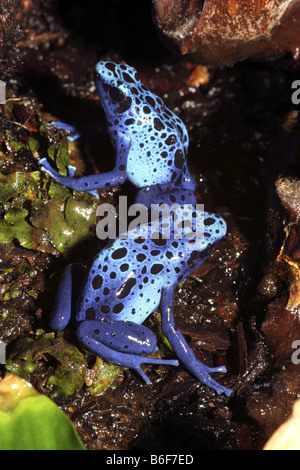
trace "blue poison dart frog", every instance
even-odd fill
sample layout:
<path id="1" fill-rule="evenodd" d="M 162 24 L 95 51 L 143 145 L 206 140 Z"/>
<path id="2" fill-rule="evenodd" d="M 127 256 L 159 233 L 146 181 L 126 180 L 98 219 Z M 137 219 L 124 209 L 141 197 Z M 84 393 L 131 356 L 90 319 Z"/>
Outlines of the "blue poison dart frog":
<path id="1" fill-rule="evenodd" d="M 67 267 L 61 281 L 51 319 L 51 327 L 56 330 L 63 330 L 72 318 L 76 322 L 78 339 L 92 351 L 108 361 L 135 369 L 148 384 L 149 380 L 142 369 L 141 364 L 155 364 L 178 365 L 178 360 L 160 359 L 146 356 L 157 350 L 155 335 L 142 324 L 155 309 L 160 309 L 162 317 L 162 329 L 179 359 L 199 380 L 216 390 L 229 396 L 232 391 L 218 384 L 209 374 L 215 372 L 227 372 L 225 367 L 210 368 L 201 363 L 195 356 L 174 323 L 173 300 L 176 285 L 201 265 L 208 256 L 214 245 L 226 233 L 226 225 L 221 217 L 204 212 L 204 233 L 193 249 L 187 249 L 187 242 L 192 241 L 186 232 L 181 240 L 176 238 L 173 231 L 169 239 L 162 236 L 161 225 L 157 231 L 158 238 L 128 232 L 127 239 L 118 238 L 96 256 L 89 270 L 76 263 Z M 110 62 L 99 62 L 96 66 L 95 80 L 100 99 L 106 115 L 108 131 L 116 151 L 116 165 L 113 171 L 102 174 L 74 178 L 74 167 L 69 166 L 69 176 L 63 176 L 56 172 L 45 159 L 41 159 L 42 169 L 47 172 L 57 181 L 73 189 L 94 193 L 99 189 L 121 183 L 127 178 L 138 188 L 136 201 L 149 207 L 155 203 L 177 204 L 179 208 L 185 204 L 196 204 L 194 192 L 196 185 L 187 168 L 186 157 L 188 146 L 187 130 L 181 120 L 165 107 L 161 99 L 146 89 L 138 79 L 135 69 L 127 65 Z M 59 123 L 60 128 L 77 131 L 74 127 Z M 194 224 L 198 213 L 195 208 L 191 219 Z M 141 231 L 148 229 L 149 224 L 140 226 Z"/>
<path id="2" fill-rule="evenodd" d="M 207 259 L 214 245 L 226 232 L 226 223 L 220 216 L 193 209 L 191 224 L 183 228 L 181 239 L 172 235 L 168 240 L 163 236 L 167 221 L 166 215 L 159 219 L 153 233 L 153 222 L 142 225 L 137 229 L 127 231 L 127 239 L 117 238 L 96 255 L 89 269 L 77 264 L 67 266 L 60 284 L 50 323 L 51 328 L 55 330 L 63 330 L 73 317 L 79 341 L 97 355 L 110 362 L 134 369 L 149 384 L 149 379 L 141 368 L 142 364 L 170 365 L 177 366 L 178 360 L 162 359 L 147 356 L 157 350 L 156 338 L 153 332 L 142 324 L 153 311 L 160 310 L 162 330 L 178 358 L 200 381 L 214 389 L 219 394 L 223 393 L 229 396 L 232 391 L 216 382 L 209 374 L 216 372 L 221 373 L 227 372 L 224 366 L 213 368 L 206 366 L 197 359 L 174 322 L 173 298 L 176 286 L 195 270 Z M 202 217 L 204 230 L 202 237 L 196 237 L 194 228 L 197 218 Z M 170 234 L 174 233 L 174 214 L 180 212 L 184 206 L 177 206 L 169 218 Z M 149 229 L 152 223 L 151 237 Z M 188 245 L 195 242 L 194 246 Z"/>
<path id="3" fill-rule="evenodd" d="M 148 206 L 156 200 L 156 194 L 164 193 L 176 198 L 179 203 L 186 202 L 195 203 L 193 194 L 196 184 L 187 167 L 186 158 L 188 147 L 188 134 L 185 126 L 181 119 L 165 106 L 162 100 L 144 87 L 138 77 L 135 69 L 128 65 L 105 61 L 96 63 L 95 72 L 95 81 L 100 100 L 105 113 L 107 129 L 116 152 L 116 160 L 115 167 L 112 171 L 101 174 L 74 178 L 74 167 L 70 167 L 68 176 L 63 176 L 54 170 L 45 158 L 40 160 L 43 170 L 47 172 L 58 182 L 72 189 L 91 192 L 96 195 L 95 191 L 124 182 L 126 178 L 139 189 L 139 202 Z M 75 131 L 75 127 L 67 124 L 55 122 L 58 127 Z M 76 133 L 75 138 L 80 134 Z"/>

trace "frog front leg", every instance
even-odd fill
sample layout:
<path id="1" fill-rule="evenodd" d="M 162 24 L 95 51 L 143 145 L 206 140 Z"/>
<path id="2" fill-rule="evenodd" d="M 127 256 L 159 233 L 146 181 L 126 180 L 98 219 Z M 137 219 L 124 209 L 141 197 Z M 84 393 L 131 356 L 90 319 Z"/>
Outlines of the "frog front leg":
<path id="1" fill-rule="evenodd" d="M 108 320 L 104 318 L 99 320 L 86 320 L 80 323 L 77 329 L 77 337 L 87 348 L 109 362 L 136 370 L 148 385 L 151 383 L 149 379 L 141 368 L 141 364 L 171 365 L 177 366 L 179 361 L 175 360 L 160 359 L 144 356 L 142 354 L 150 354 L 156 350 L 156 338 L 153 332 L 142 325 L 124 321 Z"/>
<path id="2" fill-rule="evenodd" d="M 163 289 L 162 293 L 161 302 L 162 331 L 169 341 L 178 358 L 180 359 L 187 369 L 191 372 L 203 383 L 211 387 L 219 394 L 223 393 L 227 396 L 231 396 L 232 390 L 225 387 L 217 383 L 210 375 L 210 373 L 226 373 L 226 367 L 222 366 L 221 367 L 211 368 L 205 365 L 198 360 L 188 345 L 185 339 L 181 333 L 177 328 L 174 321 L 173 301 L 176 285 L 175 285 L 168 289 Z"/>
<path id="3" fill-rule="evenodd" d="M 61 277 L 59 284 L 58 289 L 52 310 L 49 325 L 54 330 L 63 330 L 68 324 L 73 317 L 75 319 L 78 300 L 78 296 L 82 286 L 83 281 L 87 268 L 83 265 L 79 263 L 73 263 L 66 267 Z"/>
<path id="4" fill-rule="evenodd" d="M 58 121 L 53 121 L 46 124 L 49 126 L 54 126 L 58 129 L 66 131 L 70 133 L 66 138 L 71 142 L 81 137 L 85 137 L 85 142 L 84 146 L 88 157 L 91 162 L 94 162 L 94 159 L 92 155 L 91 148 L 93 140 L 99 135 L 107 134 L 107 131 L 103 121 L 99 121 L 99 120 L 84 124 L 69 124 L 64 122 Z"/>
<path id="5" fill-rule="evenodd" d="M 94 121 L 89 123 L 81 124 L 70 124 L 60 121 L 52 121 L 47 123 L 48 126 L 54 126 L 58 129 L 66 131 L 71 133 L 67 138 L 69 141 L 73 141 L 81 137 L 86 136 L 90 139 L 96 136 L 96 135 L 108 133 L 107 132 L 103 121 Z"/>
<path id="6" fill-rule="evenodd" d="M 116 144 L 117 163 L 114 170 L 102 174 L 86 176 L 75 178 L 72 176 L 64 176 L 55 171 L 45 157 L 40 160 L 42 171 L 49 173 L 52 178 L 59 183 L 72 189 L 80 191 L 91 192 L 94 194 L 94 191 L 115 185 L 124 182 L 127 176 L 127 158 L 130 150 L 131 142 L 126 136 L 122 135 L 117 139 Z"/>

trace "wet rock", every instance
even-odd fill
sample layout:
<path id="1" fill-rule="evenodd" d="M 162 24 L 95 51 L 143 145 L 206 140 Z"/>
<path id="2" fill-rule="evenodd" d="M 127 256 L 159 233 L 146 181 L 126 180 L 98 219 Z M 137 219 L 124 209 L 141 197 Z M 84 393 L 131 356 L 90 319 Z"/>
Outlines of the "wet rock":
<path id="1" fill-rule="evenodd" d="M 295 345 L 300 335 L 300 323 L 299 319 L 300 305 L 300 261 L 299 257 L 300 239 L 299 229 L 300 211 L 300 180 L 298 176 L 300 149 L 300 137 L 298 119 L 298 113 L 292 113 L 286 119 L 268 162 L 265 178 L 267 190 L 266 225 L 266 266 L 265 273 L 258 287 L 258 297 L 265 305 L 265 315 L 263 319 L 261 329 L 270 352 L 270 381 L 268 385 L 264 383 L 249 397 L 247 405 L 249 416 L 259 423 L 261 434 L 266 440 L 286 418 L 291 412 L 292 407 L 300 392 L 299 368 L 297 352 Z"/>
<path id="2" fill-rule="evenodd" d="M 300 158 L 300 142 L 299 117 L 297 112 L 289 115 L 284 124 L 276 145 L 276 151 L 271 153 L 266 172 L 267 196 L 266 252 L 268 269 L 259 287 L 259 293 L 265 298 L 288 296 L 285 305 L 286 310 L 291 312 L 298 309 L 300 304 L 300 291 L 299 287 L 300 271 L 300 235 L 299 231 L 300 209 L 300 180 L 297 176 Z"/>
<path id="3" fill-rule="evenodd" d="M 295 59 L 299 58 L 300 41 L 298 27 L 300 16 L 300 4 L 299 0 L 212 0 L 153 0 L 154 18 L 163 40 L 170 49 L 184 55 L 188 55 L 191 59 L 202 64 L 222 64 L 231 65 L 248 57 L 267 56 L 276 56 L 288 53 L 292 54 Z"/>

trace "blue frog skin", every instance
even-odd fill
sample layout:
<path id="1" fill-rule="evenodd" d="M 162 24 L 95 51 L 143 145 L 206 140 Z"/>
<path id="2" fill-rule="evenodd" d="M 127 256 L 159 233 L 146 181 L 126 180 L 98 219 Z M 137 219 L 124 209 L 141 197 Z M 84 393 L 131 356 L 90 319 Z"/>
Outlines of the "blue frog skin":
<path id="1" fill-rule="evenodd" d="M 139 233 L 129 229 L 126 239 L 117 238 L 97 254 L 89 269 L 77 264 L 67 266 L 60 283 L 50 323 L 52 330 L 63 330 L 70 322 L 74 322 L 78 338 L 87 348 L 109 362 L 134 369 L 149 384 L 149 380 L 142 368 L 141 364 L 168 365 L 178 366 L 178 360 L 149 357 L 157 348 L 155 334 L 142 324 L 154 310 L 160 310 L 162 330 L 177 357 L 192 374 L 219 393 L 228 396 L 233 392 L 216 382 L 209 374 L 227 372 L 225 367 L 210 368 L 197 359 L 174 322 L 173 301 L 176 286 L 201 265 L 206 260 L 214 246 L 226 233 L 226 223 L 221 217 L 195 209 L 195 183 L 188 170 L 186 162 L 188 139 L 186 128 L 180 119 L 165 107 L 161 99 L 146 89 L 138 79 L 135 69 L 127 65 L 110 62 L 99 62 L 96 66 L 96 85 L 107 120 L 107 127 L 116 151 L 116 165 L 114 171 L 74 179 L 74 168 L 70 166 L 68 178 L 58 174 L 45 159 L 41 160 L 43 170 L 47 171 L 55 180 L 73 189 L 91 192 L 123 182 L 127 177 L 138 189 L 136 202 L 145 204 L 148 208 L 152 204 L 172 204 L 171 221 L 173 228 L 168 239 L 163 236 L 163 228 L 167 224 L 164 215 L 159 219 L 155 237 L 149 235 L 150 223 L 141 225 Z M 176 237 L 175 216 L 185 212 L 187 203 L 194 208 L 190 218 L 192 224 L 185 228 L 181 239 Z M 191 227 L 195 225 L 198 216 L 203 218 L 204 234 L 191 249 Z M 76 130 L 71 126 L 61 124 L 60 128 Z"/>
<path id="2" fill-rule="evenodd" d="M 223 393 L 229 396 L 232 391 L 216 382 L 209 374 L 216 372 L 226 373 L 226 367 L 210 368 L 199 361 L 189 347 L 185 339 L 174 323 L 173 299 L 176 286 L 199 267 L 207 258 L 216 242 L 226 234 L 226 222 L 220 217 L 207 212 L 193 211 L 193 219 L 203 216 L 204 226 L 204 235 L 191 250 L 187 243 L 194 240 L 189 236 L 190 228 L 186 228 L 181 239 L 173 237 L 166 239 L 162 237 L 162 225 L 166 219 L 161 219 L 154 236 L 148 237 L 150 224 L 141 225 L 138 233 L 129 229 L 127 240 L 118 238 L 97 254 L 88 270 L 77 265 L 68 265 L 60 285 L 50 324 L 54 330 L 62 330 L 67 326 L 75 312 L 75 321 L 78 339 L 90 350 L 110 362 L 134 369 L 149 384 L 149 380 L 142 368 L 141 364 L 171 365 L 177 366 L 179 361 L 171 359 L 160 359 L 146 356 L 157 350 L 155 334 L 142 324 L 154 310 L 160 310 L 162 330 L 178 358 L 200 381 L 214 389 L 219 394 Z M 183 208 L 179 206 L 171 215 L 171 220 L 174 213 Z M 81 277 L 83 281 L 80 289 L 78 282 Z"/>
<path id="3" fill-rule="evenodd" d="M 186 158 L 188 147 L 188 134 L 184 123 L 171 110 L 166 107 L 160 97 L 146 89 L 140 81 L 135 69 L 128 65 L 106 61 L 97 63 L 95 69 L 95 82 L 100 101 L 105 112 L 107 129 L 116 152 L 116 162 L 114 170 L 100 175 L 92 175 L 78 178 L 74 178 L 74 167 L 70 168 L 69 176 L 63 176 L 54 170 L 45 158 L 41 159 L 42 170 L 46 171 L 58 182 L 72 189 L 91 192 L 96 195 L 95 191 L 124 182 L 126 178 L 139 190 L 139 202 L 149 206 L 157 194 L 170 192 L 177 197 L 178 202 L 182 203 L 182 189 L 185 198 L 191 196 L 191 202 L 194 202 L 193 194 L 196 184 L 187 167 Z M 58 127 L 75 131 L 75 127 L 56 122 Z M 151 201 L 149 201 L 149 190 L 151 186 Z M 73 137 L 78 137 L 78 131 Z"/>

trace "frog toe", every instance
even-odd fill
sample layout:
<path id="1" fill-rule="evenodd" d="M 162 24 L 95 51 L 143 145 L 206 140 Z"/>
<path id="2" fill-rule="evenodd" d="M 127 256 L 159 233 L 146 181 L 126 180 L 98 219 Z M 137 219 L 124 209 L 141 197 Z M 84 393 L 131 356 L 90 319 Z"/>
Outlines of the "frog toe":
<path id="1" fill-rule="evenodd" d="M 76 167 L 72 165 L 69 165 L 68 168 L 68 176 L 72 178 L 73 178 L 76 170 Z"/>
<path id="2" fill-rule="evenodd" d="M 218 395 L 224 393 L 228 397 L 234 392 L 230 389 L 225 387 L 214 380 L 210 375 L 210 373 L 222 373 L 226 372 L 226 367 L 224 366 L 214 368 L 210 368 L 206 366 L 199 361 L 198 361 L 197 365 L 194 369 L 194 375 L 203 383 L 207 385 L 216 391 Z"/>
<path id="3" fill-rule="evenodd" d="M 61 178 L 65 178 L 55 170 L 53 168 L 47 160 L 46 158 L 43 158 L 40 160 L 41 170 L 47 173 L 55 180 L 59 182 L 60 182 Z"/>
<path id="4" fill-rule="evenodd" d="M 213 368 L 207 367 L 206 368 L 207 372 L 212 373 L 226 373 L 227 371 L 227 370 L 226 366 L 221 366 Z"/>
<path id="5" fill-rule="evenodd" d="M 39 162 L 41 167 L 41 171 L 43 171 L 49 173 L 51 176 L 55 170 L 52 167 L 49 163 L 46 158 L 41 158 Z"/>
<path id="6" fill-rule="evenodd" d="M 134 369 L 141 377 L 145 382 L 148 385 L 152 384 L 151 383 L 151 381 L 142 369 L 141 367 L 138 367 Z"/>
<path id="7" fill-rule="evenodd" d="M 52 121 L 46 124 L 49 126 L 54 126 L 58 129 L 70 132 L 73 134 L 67 137 L 69 141 L 73 141 L 81 137 L 81 133 L 78 127 L 78 126 L 73 125 L 59 121 Z"/>
<path id="8" fill-rule="evenodd" d="M 139 357 L 136 362 L 140 362 L 138 366 L 133 367 L 134 370 L 136 370 L 146 383 L 147 385 L 152 384 L 150 380 L 144 372 L 141 367 L 141 364 L 145 364 L 164 365 L 178 366 L 180 361 L 176 360 L 160 359 L 148 357 Z"/>

